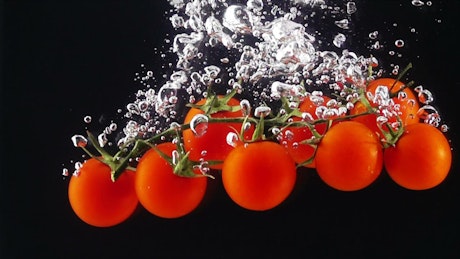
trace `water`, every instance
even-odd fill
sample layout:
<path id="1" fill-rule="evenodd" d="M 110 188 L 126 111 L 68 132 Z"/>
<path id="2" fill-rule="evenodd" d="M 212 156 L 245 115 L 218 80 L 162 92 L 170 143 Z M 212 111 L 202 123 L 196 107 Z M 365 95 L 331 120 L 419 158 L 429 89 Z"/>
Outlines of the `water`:
<path id="1" fill-rule="evenodd" d="M 280 98 L 288 98 L 291 108 L 297 107 L 302 100 L 309 97 L 316 107 L 315 115 L 324 119 L 344 115 L 354 107 L 358 90 L 366 86 L 366 80 L 381 76 L 386 69 L 389 75 L 398 76 L 405 64 L 392 64 L 389 68 L 377 69 L 384 53 L 392 57 L 398 57 L 407 47 L 407 38 L 396 38 L 387 47 L 383 32 L 375 29 L 365 33 L 367 45 L 366 55 L 362 55 L 347 42 L 353 39 L 353 17 L 360 12 L 360 6 L 353 1 L 297 0 L 285 1 L 263 0 L 232 1 L 228 0 L 170 0 L 169 20 L 172 30 L 171 35 L 165 35 L 165 50 L 171 50 L 174 58 L 166 61 L 167 51 L 158 53 L 160 60 L 165 60 L 164 71 L 152 71 L 141 65 L 143 71 L 137 74 L 135 80 L 141 83 L 145 88 L 137 90 L 134 100 L 119 110 L 127 121 L 123 125 L 112 121 L 98 137 L 99 145 L 104 146 L 115 142 L 117 146 L 125 148 L 133 143 L 136 138 L 148 138 L 169 128 L 171 124 L 182 121 L 186 104 L 195 102 L 207 96 L 209 89 L 219 94 L 224 94 L 236 89 L 240 97 L 243 114 L 257 117 L 274 115 L 283 111 L 279 106 Z M 414 89 L 422 106 L 417 116 L 424 122 L 447 130 L 433 104 L 434 98 L 430 91 L 419 85 Z M 386 89 L 377 89 L 376 94 L 368 97 L 381 108 L 378 123 L 384 123 L 398 112 Z M 206 115 L 199 115 L 191 121 L 191 129 L 198 137 L 206 133 L 208 122 Z M 76 147 L 85 147 L 88 141 L 80 134 L 71 138 Z M 430 1 L 410 1 L 414 8 L 426 8 L 432 6 Z M 303 121 L 314 121 L 311 113 L 302 113 Z M 226 138 L 229 144 L 234 146 L 235 140 L 233 135 Z M 336 97 L 325 103 L 324 95 Z M 86 124 L 91 124 L 91 116 L 83 118 Z M 411 27 L 406 31 L 414 33 L 416 29 Z M 369 74 L 369 67 L 375 68 Z M 397 28 L 398 24 L 394 22 L 393 27 Z"/>

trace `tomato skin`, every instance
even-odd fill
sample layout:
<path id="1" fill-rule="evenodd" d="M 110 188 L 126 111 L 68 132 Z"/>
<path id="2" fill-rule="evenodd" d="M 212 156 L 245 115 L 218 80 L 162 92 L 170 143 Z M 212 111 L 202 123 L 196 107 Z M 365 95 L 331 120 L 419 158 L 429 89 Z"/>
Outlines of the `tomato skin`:
<path id="1" fill-rule="evenodd" d="M 411 190 L 424 190 L 432 188 L 440 184 L 448 176 L 452 161 L 452 154 L 449 142 L 442 132 L 430 125 L 423 123 L 408 125 L 403 134 L 398 140 L 395 145 L 385 149 L 384 154 L 384 165 L 386 170 L 389 175 L 398 185 Z"/>
<path id="2" fill-rule="evenodd" d="M 144 208 L 152 214 L 164 218 L 178 218 L 188 214 L 195 210 L 204 198 L 207 186 L 207 177 L 198 177 L 192 178 L 179 176 L 174 174 L 172 166 L 153 149 L 149 149 L 140 159 L 136 171 L 135 188 L 139 201 Z M 176 145 L 169 142 L 158 144 L 157 148 L 168 156 L 176 149 Z"/>
<path id="3" fill-rule="evenodd" d="M 189 129 L 183 131 L 183 137 L 185 150 L 190 152 L 189 157 L 192 161 L 199 161 L 202 157 L 206 160 L 212 160 L 223 161 L 228 154 L 233 148 L 232 146 L 227 143 L 227 137 L 228 133 L 233 132 L 239 133 L 243 123 L 209 123 L 206 133 L 203 135 L 198 137 Z M 216 118 L 227 118 L 244 117 L 243 112 L 240 110 L 235 112 L 223 111 L 212 114 L 211 117 Z M 198 114 L 205 114 L 202 110 L 195 108 L 191 108 L 186 115 L 184 120 L 184 124 L 190 123 L 194 116 Z M 254 131 L 254 127 L 252 127 L 245 132 L 244 136 L 247 141 L 251 138 Z M 241 103 L 235 98 L 231 98 L 227 104 L 231 106 L 236 106 Z M 222 164 L 217 164 L 213 165 L 208 166 L 213 169 L 222 169 Z M 205 103 L 206 99 L 201 99 L 196 105 L 201 105 Z"/>
<path id="4" fill-rule="evenodd" d="M 68 190 L 68 196 L 70 204 L 77 216 L 87 224 L 98 227 L 110 227 L 121 223 L 129 218 L 138 206 L 138 199 L 134 189 L 134 172 L 129 170 L 124 171 L 114 183 L 111 179 L 111 172 L 110 167 L 94 158 L 89 158 L 83 165 L 79 172 L 78 176 L 73 175 L 70 180 Z"/>
<path id="5" fill-rule="evenodd" d="M 370 185 L 377 179 L 381 172 L 383 167 L 383 153 L 382 146 L 377 137 L 372 131 L 363 124 L 355 121 L 345 121 L 332 126 L 326 133 L 319 144 L 316 155 L 316 170 L 321 179 L 328 185 L 338 190 L 347 191 L 354 191 L 362 189 Z"/>
<path id="6" fill-rule="evenodd" d="M 308 127 L 288 127 L 283 130 L 278 139 L 281 144 L 285 147 L 288 152 L 297 164 L 300 164 L 311 158 L 314 154 L 315 148 L 310 145 L 301 142 L 312 138 L 313 134 Z M 313 103 L 310 98 L 306 98 L 299 106 L 299 112 L 308 112 L 315 121 L 319 118 L 316 114 L 316 108 L 320 106 Z M 319 123 L 314 126 L 315 130 L 320 134 L 324 134 L 327 128 L 327 123 Z M 326 103 L 332 99 L 323 95 L 324 102 L 320 105 L 325 107 Z M 315 159 L 310 163 L 303 166 L 310 168 L 315 168 Z M 293 117 L 292 120 L 295 121 L 299 121 L 302 119 L 298 117 Z"/>
<path id="7" fill-rule="evenodd" d="M 406 87 L 403 91 L 407 97 L 403 98 L 393 97 L 392 100 L 394 101 L 395 105 L 399 105 L 400 116 L 399 116 L 402 121 L 404 126 L 420 122 L 419 121 L 419 118 L 416 114 L 420 107 L 417 98 L 412 90 Z M 365 90 L 375 95 L 375 91 L 378 86 L 386 86 L 389 90 L 391 87 L 391 93 L 395 93 L 403 87 L 404 87 L 404 83 L 398 81 L 395 83 L 395 79 L 391 78 L 378 78 L 378 79 L 371 81 Z M 378 117 L 374 114 L 368 114 L 366 115 L 358 116 L 352 119 L 353 120 L 363 123 L 371 129 L 382 137 L 382 133 L 378 126 L 376 121 Z M 366 107 L 362 102 L 357 102 L 351 112 L 352 115 L 361 114 L 359 113 L 368 112 Z M 389 119 L 389 124 L 397 121 L 395 117 Z M 377 108 L 378 105 L 370 101 L 372 107 Z"/>
<path id="8" fill-rule="evenodd" d="M 285 200 L 293 190 L 296 179 L 296 170 L 295 163 L 283 147 L 275 142 L 264 141 L 236 146 L 224 161 L 222 172 L 222 179 L 224 188 L 231 199 L 240 206 L 249 210 L 259 211 L 263 211 L 271 209 L 277 206 Z"/>

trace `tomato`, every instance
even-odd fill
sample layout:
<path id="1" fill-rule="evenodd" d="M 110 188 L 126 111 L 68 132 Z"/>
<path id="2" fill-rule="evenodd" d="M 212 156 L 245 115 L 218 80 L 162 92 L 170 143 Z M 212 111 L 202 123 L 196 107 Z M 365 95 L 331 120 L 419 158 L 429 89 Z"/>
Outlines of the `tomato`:
<path id="1" fill-rule="evenodd" d="M 272 209 L 284 201 L 293 190 L 296 179 L 296 170 L 295 163 L 283 147 L 277 143 L 268 141 L 261 141 L 237 146 L 232 150 L 224 161 L 222 172 L 222 179 L 224 188 L 231 199 L 237 204 L 242 207 L 250 210 L 261 211 Z"/>
<path id="2" fill-rule="evenodd" d="M 210 160 L 223 161 L 228 154 L 233 148 L 232 146 L 227 143 L 227 135 L 231 132 L 239 133 L 243 124 L 238 122 L 234 123 L 209 123 L 205 134 L 201 136 L 196 136 L 191 129 L 183 130 L 183 137 L 185 150 L 190 152 L 189 158 L 193 161 L 198 161 L 201 159 Z M 241 110 L 233 112 L 227 111 L 220 111 L 211 115 L 212 118 L 229 118 L 244 117 L 243 112 Z M 196 114 L 204 114 L 204 112 L 197 108 L 191 108 L 186 115 L 184 120 L 184 124 L 190 123 Z M 246 140 L 249 140 L 252 136 L 254 128 L 252 127 L 246 131 L 244 135 Z M 236 106 L 240 105 L 239 100 L 232 98 L 226 103 L 230 106 Z M 208 167 L 215 169 L 221 169 L 223 164 L 215 164 Z M 206 99 L 201 99 L 196 105 L 201 105 L 205 103 Z"/>
<path id="3" fill-rule="evenodd" d="M 447 176 L 451 166 L 452 156 L 450 145 L 444 134 L 436 128 L 430 125 L 423 123 L 409 125 L 406 127 L 403 134 L 398 140 L 395 145 L 389 147 L 384 150 L 384 165 L 387 172 L 392 179 L 399 185 L 408 189 L 415 190 L 423 190 L 432 188 L 440 184 Z"/>
<path id="4" fill-rule="evenodd" d="M 135 188 L 139 201 L 144 208 L 152 214 L 164 218 L 177 218 L 188 214 L 195 210 L 204 198 L 207 186 L 207 177 L 185 177 L 174 174 L 173 168 L 170 163 L 166 160 L 154 149 L 150 149 L 140 158 L 136 171 Z M 158 150 L 169 156 L 176 150 L 176 145 L 168 142 L 157 145 Z M 201 175 L 198 169 L 195 173 Z"/>
<path id="5" fill-rule="evenodd" d="M 399 107 L 397 113 L 403 124 L 403 126 L 418 123 L 419 119 L 416 114 L 420 107 L 417 98 L 411 89 L 405 88 L 398 96 L 391 98 L 394 103 L 393 107 Z M 391 93 L 395 93 L 403 87 L 404 87 L 404 83 L 397 81 L 395 84 L 395 79 L 391 78 L 378 78 L 378 79 L 371 81 L 365 90 L 375 96 L 375 92 L 378 86 L 383 86 L 391 90 Z M 377 114 L 368 114 L 366 115 L 360 116 L 353 118 L 353 120 L 364 123 L 366 125 L 372 130 L 383 137 L 382 133 L 377 124 Z M 367 111 L 366 106 L 361 102 L 357 102 L 351 112 L 352 115 L 360 114 Z M 396 115 L 389 118 L 388 124 L 397 122 Z M 377 108 L 379 105 L 371 100 L 369 100 L 372 107 Z"/>
<path id="6" fill-rule="evenodd" d="M 345 121 L 332 126 L 325 134 L 318 146 L 316 156 L 316 170 L 321 179 L 328 185 L 336 189 L 344 191 L 353 191 L 362 189 L 370 185 L 377 179 L 381 172 L 383 167 L 383 153 L 382 146 L 377 137 L 370 129 L 363 124 L 355 121 Z"/>
<path id="7" fill-rule="evenodd" d="M 308 160 L 314 155 L 315 149 L 314 147 L 308 144 L 301 142 L 310 139 L 314 136 L 312 132 L 309 127 L 288 127 L 282 131 L 278 139 L 281 144 L 285 147 L 289 154 L 294 160 L 296 163 L 300 164 Z M 308 113 L 312 116 L 310 119 L 317 120 L 318 116 L 316 113 L 318 107 L 326 107 L 327 103 L 332 99 L 326 96 L 322 96 L 323 101 L 321 103 L 317 103 L 313 102 L 311 98 L 307 98 L 301 103 L 299 107 L 299 111 L 303 113 Z M 321 135 L 325 133 L 327 127 L 327 123 L 319 123 L 314 126 L 315 130 Z M 306 167 L 315 168 L 315 161 L 313 160 L 312 162 L 304 165 Z M 301 121 L 301 118 L 297 117 L 293 117 L 292 120 L 295 121 Z M 331 119 L 339 117 L 338 115 L 334 115 Z"/>
<path id="8" fill-rule="evenodd" d="M 93 157 L 84 162 L 80 170 L 78 175 L 73 175 L 70 180 L 68 190 L 68 196 L 71 207 L 77 216 L 87 224 L 98 227 L 108 227 L 116 225 L 124 221 L 130 217 L 137 207 L 138 203 L 138 199 L 135 192 L 134 185 L 135 176 L 133 171 L 125 170 L 114 183 L 111 179 L 111 168 Z"/>

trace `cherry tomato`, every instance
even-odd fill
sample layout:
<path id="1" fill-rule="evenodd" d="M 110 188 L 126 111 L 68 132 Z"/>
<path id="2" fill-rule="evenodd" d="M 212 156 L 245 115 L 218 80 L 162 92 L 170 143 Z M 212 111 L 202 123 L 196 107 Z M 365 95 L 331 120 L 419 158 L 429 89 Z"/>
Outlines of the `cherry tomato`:
<path id="1" fill-rule="evenodd" d="M 398 96 L 393 97 L 394 107 L 399 107 L 399 117 L 404 125 L 402 126 L 418 123 L 419 119 L 416 114 L 420 107 L 416 97 L 412 90 L 406 87 Z M 371 81 L 367 87 L 366 91 L 370 93 L 374 96 L 378 86 L 383 86 L 390 90 L 391 93 L 395 93 L 403 87 L 404 87 L 404 83 L 397 81 L 395 84 L 395 79 L 389 78 L 378 78 L 378 79 Z M 382 133 L 377 124 L 377 114 L 366 114 L 368 115 L 359 116 L 352 119 L 363 123 L 373 131 L 383 137 Z M 367 107 L 361 102 L 357 102 L 351 112 L 352 116 L 360 113 L 367 112 Z M 394 116 L 389 119 L 388 123 L 393 123 L 397 122 L 396 116 Z M 377 108 L 378 104 L 370 100 L 371 107 Z M 385 126 L 382 128 L 386 129 Z"/>
<path id="2" fill-rule="evenodd" d="M 227 135 L 231 132 L 239 133 L 243 124 L 237 122 L 235 123 L 209 123 L 205 134 L 201 136 L 197 136 L 189 129 L 183 131 L 184 148 L 190 152 L 189 158 L 193 161 L 198 161 L 201 159 L 210 160 L 223 161 L 228 154 L 233 148 L 232 146 L 227 143 Z M 244 117 L 243 112 L 240 110 L 235 112 L 227 111 L 223 111 L 212 114 L 211 117 L 216 118 L 227 118 Z M 195 108 L 191 108 L 186 115 L 184 120 L 184 124 L 190 123 L 196 114 L 205 114 L 202 110 Z M 249 140 L 252 136 L 254 129 L 252 126 L 244 134 L 246 140 Z M 232 98 L 226 103 L 230 106 L 236 106 L 240 105 L 239 100 Z M 215 164 L 208 167 L 215 169 L 221 169 L 223 164 Z M 196 104 L 201 105 L 205 103 L 206 99 L 202 99 Z"/>
<path id="3" fill-rule="evenodd" d="M 135 188 L 139 201 L 144 208 L 152 214 L 164 218 L 177 218 L 188 214 L 195 210 L 204 198 L 207 186 L 207 177 L 185 177 L 174 174 L 172 165 L 166 160 L 154 149 L 150 149 L 140 158 L 136 171 Z M 158 150 L 169 156 L 176 150 L 176 145 L 168 142 L 157 145 Z M 196 174 L 201 174 L 197 169 Z"/>
<path id="4" fill-rule="evenodd" d="M 381 144 L 376 135 L 367 127 L 363 124 L 355 121 L 345 121 L 332 126 L 326 133 L 319 144 L 316 155 L 316 170 L 321 179 L 328 185 L 336 189 L 344 191 L 353 191 L 362 189 L 368 186 L 376 180 L 382 171 L 383 163 L 383 152 Z"/>
<path id="5" fill-rule="evenodd" d="M 134 187 L 134 172 L 127 170 L 123 172 L 114 183 L 111 179 L 111 171 L 110 167 L 94 158 L 90 158 L 85 162 L 77 175 L 73 175 L 70 180 L 68 190 L 68 195 L 71 207 L 78 217 L 85 222 L 90 225 L 98 227 L 108 227 L 116 225 L 124 221 L 130 217 L 137 207 L 138 201 Z"/>
<path id="6" fill-rule="evenodd" d="M 312 131 L 307 127 L 288 127 L 283 130 L 278 139 L 281 144 L 286 148 L 289 154 L 294 160 L 296 163 L 300 164 L 311 158 L 314 154 L 316 148 L 302 141 L 309 140 L 313 137 Z M 324 101 L 318 102 L 312 101 L 312 98 L 307 98 L 299 105 L 299 112 L 308 113 L 312 116 L 310 119 L 317 120 L 318 116 L 316 112 L 318 107 L 326 107 L 327 102 L 332 99 L 326 96 L 318 97 L 319 98 Z M 319 123 L 314 126 L 315 130 L 321 135 L 325 133 L 327 127 L 327 123 Z M 306 167 L 315 168 L 315 161 L 313 160 L 312 162 L 304 165 Z M 292 121 L 299 121 L 302 119 L 298 117 L 293 117 Z M 334 115 L 331 119 L 339 117 Z"/>
<path id="7" fill-rule="evenodd" d="M 242 207 L 250 210 L 261 211 L 272 209 L 284 201 L 293 190 L 296 179 L 296 170 L 295 163 L 283 147 L 277 143 L 268 141 L 262 141 L 236 146 L 229 154 L 224 162 L 222 172 L 222 179 L 224 188 L 231 199 L 237 204 Z"/>
<path id="8" fill-rule="evenodd" d="M 406 126 L 404 133 L 398 140 L 395 145 L 389 147 L 384 150 L 384 166 L 390 177 L 399 185 L 408 189 L 415 190 L 423 190 L 432 188 L 440 184 L 447 176 L 451 166 L 452 158 L 451 148 L 447 139 L 443 133 L 433 126 L 423 123 L 419 123 Z"/>

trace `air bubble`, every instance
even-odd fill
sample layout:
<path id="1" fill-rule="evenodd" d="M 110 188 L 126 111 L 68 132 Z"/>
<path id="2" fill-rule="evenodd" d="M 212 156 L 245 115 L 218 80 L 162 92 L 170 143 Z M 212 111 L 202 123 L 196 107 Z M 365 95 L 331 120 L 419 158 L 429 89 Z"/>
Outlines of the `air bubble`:
<path id="1" fill-rule="evenodd" d="M 83 120 L 84 120 L 85 123 L 91 123 L 92 119 L 92 117 L 90 116 L 85 116 Z"/>
<path id="2" fill-rule="evenodd" d="M 190 128 L 195 135 L 195 136 L 200 137 L 204 135 L 207 131 L 208 127 L 208 123 L 209 119 L 208 117 L 202 114 L 196 114 L 192 119 L 190 123 Z"/>
<path id="3" fill-rule="evenodd" d="M 411 1 L 412 5 L 419 7 L 424 5 L 424 2 L 420 0 L 413 0 Z"/>
<path id="4" fill-rule="evenodd" d="M 334 37 L 333 42 L 333 44 L 337 47 L 339 48 L 342 47 L 346 40 L 346 36 L 344 34 L 340 33 L 339 33 Z"/>
<path id="5" fill-rule="evenodd" d="M 440 130 L 445 133 L 448 132 L 449 128 L 448 125 L 444 124 L 440 126 Z"/>
<path id="6" fill-rule="evenodd" d="M 242 6 L 238 5 L 230 5 L 225 11 L 223 16 L 223 20 L 222 24 L 226 27 L 233 32 L 242 33 L 247 33 L 251 32 L 252 28 L 252 15 L 247 9 Z"/>
<path id="7" fill-rule="evenodd" d="M 79 135 L 75 135 L 71 137 L 72 142 L 75 147 L 86 147 L 88 141 L 85 136 Z"/>
<path id="8" fill-rule="evenodd" d="M 404 43 L 405 44 L 403 40 L 401 39 L 399 39 L 395 41 L 395 46 L 399 48 L 400 48 L 404 47 Z"/>
<path id="9" fill-rule="evenodd" d="M 182 127 L 179 123 L 175 122 L 173 122 L 170 124 L 170 128 L 176 131 L 180 131 Z"/>
<path id="10" fill-rule="evenodd" d="M 416 115 L 421 119 L 424 121 L 422 122 L 429 124 L 433 126 L 438 127 L 441 120 L 440 116 L 438 112 L 433 106 L 429 105 L 424 105 L 418 110 Z"/>
<path id="11" fill-rule="evenodd" d="M 177 165 L 179 163 L 180 159 L 180 155 L 178 151 L 177 150 L 173 150 L 171 153 L 172 164 L 175 165 Z"/>
<path id="12" fill-rule="evenodd" d="M 378 31 L 374 31 L 370 33 L 369 34 L 369 38 L 372 39 L 376 39 L 379 33 Z"/>
<path id="13" fill-rule="evenodd" d="M 108 141 L 107 137 L 105 133 L 102 133 L 98 135 L 98 140 L 99 146 L 104 147 L 108 142 Z"/>
<path id="14" fill-rule="evenodd" d="M 254 116 L 257 117 L 267 117 L 271 112 L 271 108 L 267 106 L 260 106 L 256 108 L 254 112 Z"/>
<path id="15" fill-rule="evenodd" d="M 357 8 L 355 2 L 347 2 L 346 7 L 347 14 L 352 14 L 356 12 L 357 10 Z"/>
<path id="16" fill-rule="evenodd" d="M 349 29 L 349 21 L 346 19 L 341 19 L 343 20 L 339 20 L 334 22 L 336 26 L 337 26 L 342 29 Z"/>
<path id="17" fill-rule="evenodd" d="M 418 86 L 414 88 L 415 92 L 417 92 L 418 100 L 423 104 L 428 104 L 434 101 L 434 98 L 432 94 L 429 90 L 423 88 L 423 86 Z"/>
<path id="18" fill-rule="evenodd" d="M 240 104 L 241 110 L 243 114 L 243 116 L 247 116 L 251 114 L 251 106 L 250 102 L 246 99 L 244 99 L 240 101 Z"/>
<path id="19" fill-rule="evenodd" d="M 226 137 L 226 143 L 229 145 L 233 147 L 236 147 L 239 140 L 239 137 L 237 133 L 233 132 L 229 132 Z"/>

